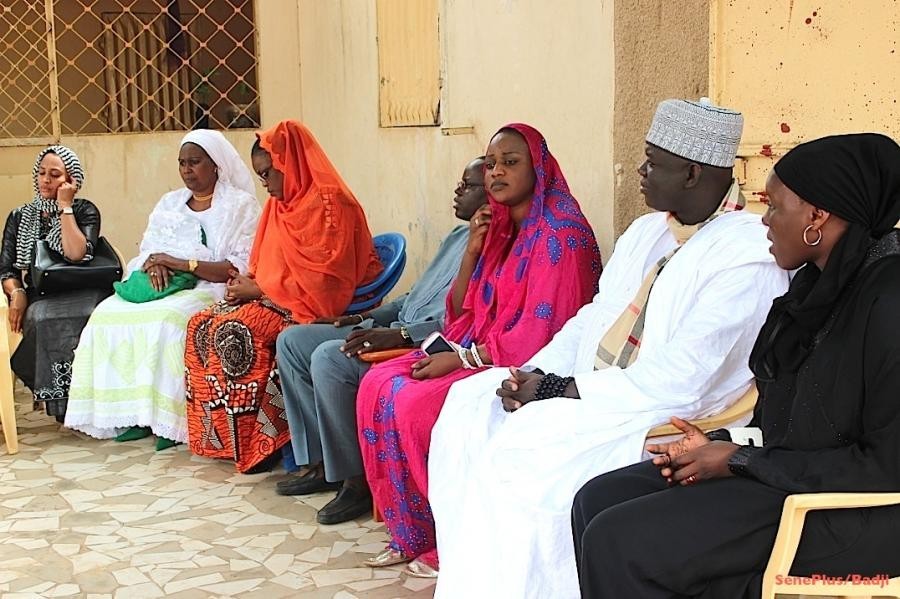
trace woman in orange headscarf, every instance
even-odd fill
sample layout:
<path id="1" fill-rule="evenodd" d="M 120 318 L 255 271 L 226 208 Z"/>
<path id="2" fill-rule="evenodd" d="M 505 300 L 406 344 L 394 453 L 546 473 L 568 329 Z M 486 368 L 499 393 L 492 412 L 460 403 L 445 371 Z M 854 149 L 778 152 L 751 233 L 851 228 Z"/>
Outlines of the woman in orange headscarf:
<path id="1" fill-rule="evenodd" d="M 309 130 L 297 121 L 284 121 L 259 135 L 251 154 L 253 166 L 270 195 L 262 214 L 251 254 L 249 274 L 232 273 L 224 300 L 193 316 L 188 326 L 186 354 L 187 408 L 190 450 L 196 455 L 234 459 L 240 472 L 250 472 L 290 440 L 274 359 L 276 336 L 289 324 L 312 322 L 316 318 L 345 312 L 357 287 L 374 279 L 382 271 L 362 209 Z"/>

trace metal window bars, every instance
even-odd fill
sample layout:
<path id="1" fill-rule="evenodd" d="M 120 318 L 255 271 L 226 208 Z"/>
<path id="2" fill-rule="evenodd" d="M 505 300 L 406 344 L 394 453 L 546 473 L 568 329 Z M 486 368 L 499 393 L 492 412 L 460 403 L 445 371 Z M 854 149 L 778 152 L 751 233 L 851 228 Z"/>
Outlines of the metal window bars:
<path id="1" fill-rule="evenodd" d="M 0 13 L 0 133 L 0 146 L 57 141 L 61 135 L 182 130 L 197 128 L 259 127 L 256 39 L 252 0 L 4 0 Z"/>

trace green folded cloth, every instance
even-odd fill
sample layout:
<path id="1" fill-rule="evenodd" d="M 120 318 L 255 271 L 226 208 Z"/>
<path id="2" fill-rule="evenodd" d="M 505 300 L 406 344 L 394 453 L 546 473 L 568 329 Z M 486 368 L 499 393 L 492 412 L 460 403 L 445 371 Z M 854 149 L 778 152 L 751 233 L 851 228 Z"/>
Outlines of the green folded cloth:
<path id="1" fill-rule="evenodd" d="M 113 284 L 116 294 L 126 301 L 134 303 L 143 303 L 162 298 L 182 290 L 191 289 L 195 287 L 198 281 L 196 276 L 188 272 L 175 272 L 170 278 L 167 287 L 161 291 L 157 291 L 152 287 L 150 275 L 141 270 L 137 270 L 131 274 L 127 280 L 122 282 L 117 282 Z"/>

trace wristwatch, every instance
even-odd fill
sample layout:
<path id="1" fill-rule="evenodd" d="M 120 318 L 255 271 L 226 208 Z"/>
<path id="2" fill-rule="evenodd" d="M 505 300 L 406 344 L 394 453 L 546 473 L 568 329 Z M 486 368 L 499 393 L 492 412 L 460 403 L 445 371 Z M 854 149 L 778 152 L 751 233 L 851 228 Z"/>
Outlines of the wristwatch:
<path id="1" fill-rule="evenodd" d="M 195 259 L 189 259 L 188 262 L 188 271 L 192 273 L 197 269 L 198 265 L 198 261 Z"/>
<path id="2" fill-rule="evenodd" d="M 401 326 L 399 329 L 400 334 L 404 341 L 408 343 L 411 343 L 412 341 L 411 337 L 408 332 L 407 328 L 405 326 Z"/>
<path id="3" fill-rule="evenodd" d="M 74 211 L 72 207 L 65 207 L 59 211 L 59 214 L 62 215 L 66 214 L 73 215 Z"/>

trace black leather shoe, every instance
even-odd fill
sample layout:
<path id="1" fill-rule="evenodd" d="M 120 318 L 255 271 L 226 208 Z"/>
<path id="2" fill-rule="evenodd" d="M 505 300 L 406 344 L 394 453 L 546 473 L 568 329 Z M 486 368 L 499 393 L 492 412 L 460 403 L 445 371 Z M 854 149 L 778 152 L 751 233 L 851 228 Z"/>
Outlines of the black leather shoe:
<path id="1" fill-rule="evenodd" d="M 338 489 L 342 486 L 340 482 L 330 483 L 325 480 L 324 476 L 316 476 L 315 470 L 310 470 L 303 475 L 276 483 L 276 493 L 280 495 L 305 495 L 325 491 Z"/>
<path id="2" fill-rule="evenodd" d="M 316 518 L 318 523 L 327 525 L 347 522 L 371 511 L 372 507 L 372 497 L 368 488 L 351 485 L 345 485 L 334 499 L 318 511 Z"/>

